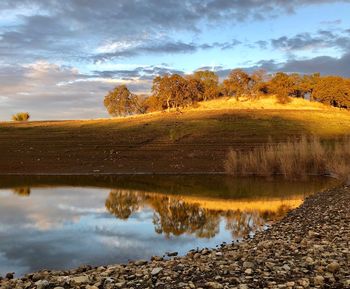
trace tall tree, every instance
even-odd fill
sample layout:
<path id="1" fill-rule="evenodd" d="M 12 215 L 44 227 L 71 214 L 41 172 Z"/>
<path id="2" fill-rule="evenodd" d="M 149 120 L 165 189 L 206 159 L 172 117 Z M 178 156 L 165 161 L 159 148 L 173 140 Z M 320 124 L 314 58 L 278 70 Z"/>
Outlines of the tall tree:
<path id="1" fill-rule="evenodd" d="M 290 100 L 290 96 L 294 93 L 295 87 L 295 80 L 287 74 L 282 72 L 277 72 L 274 76 L 269 83 L 269 92 L 276 94 L 277 98 L 280 103 L 288 103 Z"/>
<path id="2" fill-rule="evenodd" d="M 249 92 L 249 88 L 250 76 L 245 72 L 241 69 L 233 69 L 226 80 L 224 80 L 223 85 L 226 95 L 231 96 L 235 96 L 237 101 L 244 94 L 248 94 Z"/>
<path id="3" fill-rule="evenodd" d="M 254 99 L 259 98 L 260 95 L 269 93 L 268 92 L 268 82 L 269 78 L 266 71 L 262 69 L 258 69 L 260 70 L 256 70 L 250 75 L 249 80 L 249 84 L 248 86 L 250 97 Z"/>
<path id="4" fill-rule="evenodd" d="M 199 100 L 201 100 L 205 101 L 211 99 L 217 98 L 219 95 L 219 79 L 215 72 L 214 72 L 206 70 L 202 71 L 197 71 L 192 75 L 189 77 L 199 81 L 200 85 L 198 85 L 199 96 Z"/>
<path id="5" fill-rule="evenodd" d="M 325 77 L 321 77 L 314 87 L 313 96 L 314 99 L 323 103 L 331 105 L 337 107 L 350 108 L 350 80 L 337 76 L 327 76 Z"/>
<path id="6" fill-rule="evenodd" d="M 303 94 L 303 98 L 307 98 L 307 96 L 310 100 L 310 101 L 314 100 L 313 93 L 314 89 L 316 85 L 320 79 L 320 73 L 314 73 L 310 75 L 305 75 L 303 76 L 300 84 L 300 88 Z"/>
<path id="7" fill-rule="evenodd" d="M 181 76 L 177 74 L 171 75 L 166 75 L 162 77 L 159 76 L 154 79 L 152 89 L 153 95 L 161 105 L 163 109 L 179 108 L 183 108 L 191 105 L 197 101 L 197 97 L 199 93 L 198 83 L 194 81 L 190 81 Z"/>

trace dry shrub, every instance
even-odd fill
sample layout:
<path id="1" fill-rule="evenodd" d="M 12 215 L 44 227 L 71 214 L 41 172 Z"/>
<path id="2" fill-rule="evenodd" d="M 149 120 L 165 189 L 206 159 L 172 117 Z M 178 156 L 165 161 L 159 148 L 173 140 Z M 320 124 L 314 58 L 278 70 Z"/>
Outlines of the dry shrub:
<path id="1" fill-rule="evenodd" d="M 322 143 L 318 137 L 312 137 L 308 138 L 304 136 L 298 140 L 289 140 L 285 143 L 273 144 L 268 144 L 264 146 L 247 151 L 236 151 L 231 149 L 228 154 L 225 164 L 226 173 L 237 176 L 256 175 L 265 176 L 282 175 L 288 178 L 305 178 L 309 175 L 332 175 L 344 180 L 350 179 L 350 138 L 339 140 L 327 145 Z"/>
<path id="2" fill-rule="evenodd" d="M 30 114 L 27 112 L 21 112 L 16 114 L 15 113 L 12 117 L 12 120 L 15 121 L 28 121 L 30 117 Z"/>
<path id="3" fill-rule="evenodd" d="M 332 149 L 331 147 L 332 154 L 329 154 L 328 158 L 327 167 L 329 173 L 340 179 L 347 181 L 347 183 L 350 183 L 350 138 L 344 140 L 333 145 Z"/>

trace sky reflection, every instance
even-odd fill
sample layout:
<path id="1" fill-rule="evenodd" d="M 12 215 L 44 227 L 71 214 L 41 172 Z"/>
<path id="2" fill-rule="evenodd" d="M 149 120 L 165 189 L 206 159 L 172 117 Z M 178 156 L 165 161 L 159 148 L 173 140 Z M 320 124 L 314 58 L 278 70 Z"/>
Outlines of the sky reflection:
<path id="1" fill-rule="evenodd" d="M 320 188 L 312 184 L 303 186 L 307 189 L 300 192 L 300 186 L 290 186 L 284 197 L 271 195 L 262 197 L 252 195 L 248 198 L 222 198 L 219 192 L 202 196 L 198 194 L 178 194 L 148 190 L 117 188 L 104 188 L 60 186 L 26 186 L 0 189 L 0 274 L 15 271 L 17 276 L 45 268 L 50 269 L 72 268 L 84 264 L 98 265 L 115 263 L 144 258 L 149 258 L 153 255 L 161 255 L 167 251 L 178 251 L 181 255 L 196 247 L 214 247 L 224 241 L 229 242 L 253 232 L 271 220 L 282 217 L 287 211 L 299 205 L 302 201 L 306 192 L 311 193 Z M 223 190 L 222 186 L 217 188 L 218 191 Z"/>

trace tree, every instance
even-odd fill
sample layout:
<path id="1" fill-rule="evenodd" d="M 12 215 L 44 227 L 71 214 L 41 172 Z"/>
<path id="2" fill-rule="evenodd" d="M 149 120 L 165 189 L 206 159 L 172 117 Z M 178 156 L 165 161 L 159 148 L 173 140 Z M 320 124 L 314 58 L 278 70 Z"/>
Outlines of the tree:
<path id="1" fill-rule="evenodd" d="M 321 77 L 317 82 L 314 88 L 313 93 L 313 97 L 314 99 L 323 103 L 333 105 L 331 106 L 346 108 L 350 108 L 350 80 L 337 76 L 327 76 L 325 77 Z"/>
<path id="2" fill-rule="evenodd" d="M 159 103 L 159 105 L 162 109 L 183 108 L 191 105 L 197 101 L 197 97 L 199 92 L 198 87 L 198 83 L 194 81 L 190 81 L 177 74 L 172 75 L 166 75 L 162 77 L 159 76 L 154 79 L 152 88 L 153 96 L 157 100 L 154 102 Z"/>
<path id="3" fill-rule="evenodd" d="M 248 85 L 250 97 L 254 99 L 259 98 L 260 95 L 269 93 L 268 92 L 268 76 L 265 70 L 262 69 L 254 71 L 250 76 L 249 83 L 249 85 Z"/>
<path id="4" fill-rule="evenodd" d="M 250 76 L 245 72 L 241 69 L 233 69 L 226 80 L 224 80 L 223 84 L 226 95 L 231 96 L 235 96 L 237 101 L 244 94 L 248 94 L 249 92 L 249 88 Z"/>
<path id="5" fill-rule="evenodd" d="M 289 96 L 293 95 L 295 88 L 295 80 L 287 74 L 282 72 L 278 72 L 274 76 L 269 83 L 269 92 L 276 94 L 279 103 L 283 103 L 284 104 L 289 102 L 290 100 Z"/>
<path id="6" fill-rule="evenodd" d="M 144 112 L 139 102 L 138 96 L 130 92 L 128 88 L 124 84 L 116 87 L 106 95 L 104 100 L 104 104 L 109 114 L 113 116 L 124 116 L 131 115 L 137 113 L 142 113 Z"/>
<path id="7" fill-rule="evenodd" d="M 151 112 L 160 111 L 163 109 L 161 100 L 157 97 L 153 95 L 150 96 L 146 98 L 145 99 L 142 104 L 143 107 L 146 112 Z"/>
<path id="8" fill-rule="evenodd" d="M 320 73 L 314 73 L 310 75 L 305 75 L 303 76 L 299 85 L 299 88 L 301 92 L 303 98 L 305 98 L 309 97 L 309 98 L 311 102 L 314 98 L 313 97 L 313 92 L 315 87 L 317 83 L 320 79 Z"/>
<path id="9" fill-rule="evenodd" d="M 192 76 L 191 74 L 190 79 L 198 80 L 199 84 L 197 87 L 199 92 L 199 95 L 198 100 L 202 100 L 205 101 L 211 99 L 217 98 L 220 95 L 219 90 L 219 78 L 214 72 L 206 70 L 204 71 L 196 71 Z"/>
<path id="10" fill-rule="evenodd" d="M 15 113 L 12 117 L 12 120 L 15 121 L 28 121 L 30 118 L 30 114 L 27 112 L 21 112 L 16 114 Z"/>

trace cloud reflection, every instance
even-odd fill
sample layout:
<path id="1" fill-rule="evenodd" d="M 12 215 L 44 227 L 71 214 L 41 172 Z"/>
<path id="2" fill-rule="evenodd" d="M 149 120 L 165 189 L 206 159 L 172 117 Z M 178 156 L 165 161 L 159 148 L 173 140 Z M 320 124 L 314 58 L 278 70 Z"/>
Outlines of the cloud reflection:
<path id="1" fill-rule="evenodd" d="M 45 268 L 52 269 L 72 268 L 84 264 L 96 265 L 123 262 L 133 259 L 148 258 L 153 255 L 159 255 L 167 251 L 177 251 L 182 254 L 195 247 L 213 247 L 224 241 L 228 242 L 254 232 L 268 221 L 283 216 L 287 211 L 301 203 L 304 195 L 296 194 L 301 187 L 291 185 L 287 197 L 275 196 L 273 192 L 256 197 L 252 183 L 250 187 L 244 186 L 245 190 L 249 189 L 252 193 L 244 193 L 250 198 L 235 197 L 233 192 L 226 193 L 232 198 L 225 198 L 221 196 L 223 188 L 218 188 L 209 195 L 193 194 L 170 194 L 165 188 L 163 192 L 149 190 L 118 188 L 114 189 L 83 187 L 55 187 L 47 186 L 43 187 L 15 186 L 11 189 L 0 189 L 0 275 L 14 270 L 19 275 Z M 232 187 L 242 193 L 242 187 L 236 185 Z M 177 183 L 177 190 L 185 189 Z M 310 185 L 310 192 L 317 189 Z"/>

